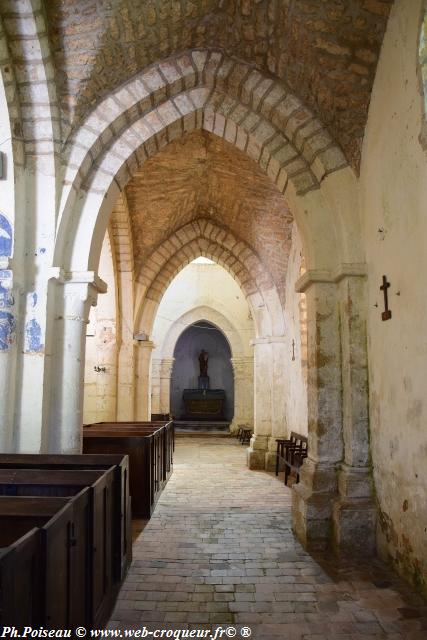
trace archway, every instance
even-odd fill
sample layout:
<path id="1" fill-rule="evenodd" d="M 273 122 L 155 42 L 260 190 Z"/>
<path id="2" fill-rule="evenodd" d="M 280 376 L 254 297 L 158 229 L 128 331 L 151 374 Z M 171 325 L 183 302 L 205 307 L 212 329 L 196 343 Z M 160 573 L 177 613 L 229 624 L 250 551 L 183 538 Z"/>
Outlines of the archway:
<path id="1" fill-rule="evenodd" d="M 234 380 L 234 419 L 230 429 L 234 431 L 237 425 L 243 423 L 254 425 L 253 377 L 254 361 L 254 352 L 251 342 L 255 337 L 256 331 L 248 302 L 235 279 L 220 265 L 212 261 L 202 264 L 195 260 L 181 270 L 174 278 L 164 293 L 158 306 L 152 330 L 150 343 L 141 342 L 139 369 L 137 396 L 137 407 L 142 413 L 147 405 L 146 414 L 168 414 L 170 410 L 170 388 L 175 346 L 184 329 L 200 322 L 208 322 L 221 331 L 230 345 Z M 144 364 L 148 369 L 149 363 L 146 354 L 152 344 L 151 373 L 143 369 Z M 151 408 L 148 407 L 148 401 L 144 400 L 144 392 L 151 400 Z"/>
<path id="2" fill-rule="evenodd" d="M 101 285 L 96 276 L 100 245 L 114 204 L 119 194 L 144 162 L 190 131 L 203 130 L 226 141 L 248 156 L 270 179 L 280 193 L 286 195 L 301 233 L 308 270 L 298 283 L 298 292 L 306 292 L 309 342 L 308 411 L 310 458 L 304 466 L 301 485 L 294 493 L 294 525 L 304 543 L 325 546 L 330 538 L 333 503 L 339 502 L 334 525 L 339 539 L 340 523 L 351 499 L 346 478 L 353 473 L 369 478 L 368 437 L 365 417 L 367 400 L 366 338 L 352 320 L 352 310 L 356 308 L 366 311 L 364 254 L 360 244 L 360 224 L 353 205 L 357 202 L 356 179 L 341 151 L 313 115 L 282 85 L 220 54 L 196 51 L 147 71 L 119 90 L 98 106 L 69 140 L 69 153 L 61 202 L 55 260 L 62 263 L 66 278 L 58 283 L 64 287 L 57 297 L 59 301 L 79 301 L 65 316 L 86 316 L 85 302 Z M 263 465 L 271 431 L 271 412 L 263 415 L 263 406 L 275 404 L 281 390 L 274 390 L 288 358 L 284 336 L 272 332 L 256 339 L 254 346 L 259 373 L 267 365 L 272 373 L 268 379 L 261 374 L 255 376 L 256 413 L 260 410 L 252 450 Z M 53 434 L 58 428 L 62 436 L 51 441 L 51 446 L 71 442 L 76 448 L 76 411 L 73 403 L 62 409 L 61 419 L 53 410 L 49 429 Z M 361 390 L 356 399 L 350 386 L 355 370 L 362 372 Z M 167 262 L 159 285 L 151 290 L 157 294 L 175 271 Z M 76 342 L 73 378 L 79 378 L 80 345 Z M 362 441 L 362 455 L 354 462 L 352 452 L 355 437 Z M 351 352 L 358 356 L 346 361 L 346 370 L 342 371 L 342 355 Z M 63 328 L 57 322 L 58 342 L 62 342 Z M 55 365 L 62 372 L 60 351 Z M 185 247 L 178 258 L 181 263 L 187 251 Z M 342 459 L 348 464 L 337 472 Z M 257 297 L 261 309 L 266 302 Z M 338 483 L 337 473 L 346 477 Z"/>

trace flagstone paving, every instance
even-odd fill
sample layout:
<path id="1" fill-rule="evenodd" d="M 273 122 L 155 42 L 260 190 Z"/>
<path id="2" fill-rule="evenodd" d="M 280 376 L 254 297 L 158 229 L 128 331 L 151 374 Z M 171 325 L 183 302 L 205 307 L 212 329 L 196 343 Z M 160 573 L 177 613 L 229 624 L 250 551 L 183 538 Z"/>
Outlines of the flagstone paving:
<path id="1" fill-rule="evenodd" d="M 223 637 L 247 637 L 249 627 L 252 638 L 294 640 L 366 640 L 370 638 L 393 640 L 427 640 L 427 607 L 424 601 L 380 561 L 339 561 L 333 557 L 320 556 L 315 558 L 303 550 L 291 531 L 291 491 L 271 473 L 249 471 L 245 465 L 245 449 L 235 439 L 216 437 L 182 437 L 177 439 L 174 472 L 158 503 L 155 513 L 135 542 L 133 563 L 120 594 L 109 627 L 115 629 L 211 630 L 214 634 L 218 625 L 224 628 Z"/>

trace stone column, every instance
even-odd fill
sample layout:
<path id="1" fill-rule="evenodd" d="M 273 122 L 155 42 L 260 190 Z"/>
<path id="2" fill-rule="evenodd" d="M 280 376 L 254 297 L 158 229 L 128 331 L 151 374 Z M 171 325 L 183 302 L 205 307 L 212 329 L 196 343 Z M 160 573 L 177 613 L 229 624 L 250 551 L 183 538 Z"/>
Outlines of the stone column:
<path id="1" fill-rule="evenodd" d="M 308 408 L 309 454 L 303 465 L 299 485 L 294 485 L 292 514 L 294 530 L 305 546 L 314 549 L 322 549 L 331 544 L 338 550 L 372 552 L 375 546 L 375 511 L 372 494 L 371 470 L 369 464 L 368 387 L 366 340 L 366 316 L 365 273 L 363 265 L 342 265 L 336 273 L 320 272 L 307 272 L 297 283 L 297 291 L 306 292 L 308 324 Z"/>
<path id="2" fill-rule="evenodd" d="M 135 386 L 135 419 L 138 421 L 146 421 L 151 419 L 151 371 L 150 373 L 152 351 L 154 347 L 153 341 L 144 340 L 142 341 L 136 341 L 135 346 L 136 375 Z"/>
<path id="3" fill-rule="evenodd" d="M 376 542 L 375 538 L 376 512 L 373 496 L 373 485 L 369 446 L 368 372 L 367 355 L 366 314 L 367 307 L 366 294 L 366 279 L 356 274 L 340 278 L 338 289 L 340 312 L 342 367 L 344 460 L 338 469 L 338 484 L 339 498 L 334 502 L 333 515 L 333 541 L 335 548 L 352 553 L 361 551 L 366 554 L 375 552 Z"/>
<path id="4" fill-rule="evenodd" d="M 312 549 L 324 549 L 331 541 L 331 523 L 333 502 L 337 496 L 337 477 L 336 470 L 343 457 L 341 355 L 339 309 L 336 284 L 319 276 L 319 280 L 313 278 L 309 271 L 297 282 L 297 290 L 307 294 L 308 345 L 308 439 L 309 453 L 301 471 L 299 484 L 293 486 L 292 522 L 295 532 L 305 547 Z"/>
<path id="5" fill-rule="evenodd" d="M 151 362 L 150 385 L 151 409 L 152 414 L 160 413 L 160 379 L 161 359 L 153 357 Z"/>
<path id="6" fill-rule="evenodd" d="M 276 438 L 285 438 L 287 433 L 285 397 L 285 377 L 290 375 L 289 366 L 289 354 L 287 350 L 287 342 L 285 337 L 276 336 L 271 338 L 272 378 L 271 417 L 271 437 L 269 441 L 268 451 L 266 455 L 266 461 L 265 468 L 270 471 L 275 470 L 277 445 Z"/>
<path id="7" fill-rule="evenodd" d="M 53 330 L 54 340 L 46 386 L 50 387 L 49 402 L 49 421 L 47 450 L 51 453 L 64 453 L 73 454 L 81 452 L 82 442 L 82 418 L 86 329 L 90 306 L 96 304 L 98 292 L 106 292 L 106 284 L 93 272 L 80 272 L 76 273 L 60 273 L 55 280 L 56 287 L 55 296 L 56 305 Z"/>
<path id="8" fill-rule="evenodd" d="M 253 357 L 240 356 L 231 358 L 234 376 L 234 415 L 232 423 L 230 426 L 230 433 L 236 433 L 239 424 L 248 424 L 253 427 L 254 417 L 254 361 Z"/>
<path id="9" fill-rule="evenodd" d="M 133 299 L 133 280 L 131 271 L 120 271 L 119 269 L 118 274 L 120 285 L 120 302 L 118 309 L 120 316 L 120 335 L 118 357 L 118 371 L 117 375 L 118 379 L 117 390 L 117 419 L 123 421 L 134 420 L 135 401 L 134 392 L 135 374 L 133 328 L 133 310 L 134 306 Z"/>
<path id="10" fill-rule="evenodd" d="M 254 433 L 247 454 L 247 464 L 250 469 L 265 469 L 265 460 L 272 428 L 272 408 L 273 386 L 273 375 L 272 356 L 273 350 L 271 340 L 269 337 L 252 340 L 251 344 L 254 348 Z"/>
<path id="11" fill-rule="evenodd" d="M 170 414 L 170 392 L 171 380 L 173 365 L 175 358 L 163 358 L 160 362 L 160 369 L 159 373 L 160 381 L 160 390 L 159 397 L 160 401 L 159 406 L 160 410 L 159 413 L 164 414 Z"/>

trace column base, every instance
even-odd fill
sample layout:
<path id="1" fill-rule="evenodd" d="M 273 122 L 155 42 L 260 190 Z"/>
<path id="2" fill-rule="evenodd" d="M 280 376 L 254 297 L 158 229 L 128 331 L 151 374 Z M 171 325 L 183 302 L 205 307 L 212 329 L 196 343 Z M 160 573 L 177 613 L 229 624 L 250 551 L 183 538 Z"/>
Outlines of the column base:
<path id="1" fill-rule="evenodd" d="M 251 439 L 250 445 L 247 451 L 247 466 L 252 470 L 264 470 L 266 467 L 266 455 L 268 448 L 268 442 L 269 436 L 255 435 Z"/>
<path id="2" fill-rule="evenodd" d="M 361 468 L 353 467 L 343 464 L 338 473 L 339 497 L 335 500 L 333 508 L 333 547 L 339 553 L 343 552 L 355 555 L 376 555 L 376 508 L 373 496 L 372 478 L 370 468 L 366 467 Z"/>
<path id="3" fill-rule="evenodd" d="M 307 550 L 317 551 L 324 550 L 332 544 L 332 513 L 334 501 L 337 496 L 337 480 L 335 466 L 316 463 L 308 458 L 304 462 L 300 475 L 300 482 L 292 487 L 292 521 L 293 529 L 301 543 Z"/>
<path id="4" fill-rule="evenodd" d="M 375 533 L 376 521 L 376 508 L 373 499 L 352 499 L 344 501 L 341 497 L 335 501 L 333 508 L 333 547 L 336 552 L 354 555 L 373 556 L 376 554 L 376 537 Z"/>

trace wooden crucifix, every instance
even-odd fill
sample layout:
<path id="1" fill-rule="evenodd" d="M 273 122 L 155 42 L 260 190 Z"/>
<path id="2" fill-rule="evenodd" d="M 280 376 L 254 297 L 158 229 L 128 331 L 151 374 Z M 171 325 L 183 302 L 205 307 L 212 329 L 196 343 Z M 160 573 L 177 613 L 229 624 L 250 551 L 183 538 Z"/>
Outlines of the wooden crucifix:
<path id="1" fill-rule="evenodd" d="M 387 277 L 383 274 L 382 281 L 383 279 L 383 283 L 379 290 L 383 291 L 384 297 L 384 303 L 385 309 L 382 313 L 382 320 L 385 321 L 391 319 L 392 315 L 392 313 L 390 309 L 389 311 L 388 304 L 388 287 L 389 289 L 391 283 L 387 282 Z"/>
<path id="2" fill-rule="evenodd" d="M 292 361 L 295 361 L 295 341 L 293 338 L 292 343 Z"/>

